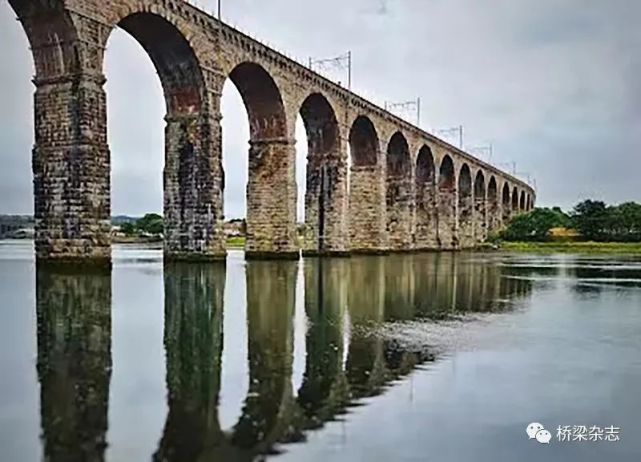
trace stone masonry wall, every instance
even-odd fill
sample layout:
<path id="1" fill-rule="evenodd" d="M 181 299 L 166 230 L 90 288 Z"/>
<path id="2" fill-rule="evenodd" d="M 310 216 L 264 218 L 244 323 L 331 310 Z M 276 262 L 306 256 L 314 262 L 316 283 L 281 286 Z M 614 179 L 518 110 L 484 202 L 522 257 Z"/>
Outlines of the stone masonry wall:
<path id="1" fill-rule="evenodd" d="M 374 166 L 352 167 L 350 193 L 350 249 L 355 252 L 376 253 L 383 251 L 387 248 L 387 236 L 385 224 L 386 219 L 384 197 L 385 191 L 380 166 Z"/>

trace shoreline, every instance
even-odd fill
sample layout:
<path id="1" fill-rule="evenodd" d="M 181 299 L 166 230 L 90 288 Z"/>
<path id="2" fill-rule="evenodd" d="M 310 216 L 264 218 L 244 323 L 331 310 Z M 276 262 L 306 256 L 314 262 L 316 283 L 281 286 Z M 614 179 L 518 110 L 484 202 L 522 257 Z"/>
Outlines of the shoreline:
<path id="1" fill-rule="evenodd" d="M 492 247 L 488 242 L 471 251 L 484 252 L 517 253 L 551 254 L 555 253 L 576 254 L 626 255 L 641 256 L 641 243 L 601 242 L 529 242 L 522 241 L 518 242 L 503 242 L 496 247 Z M 155 248 L 163 248 L 163 240 L 143 238 L 119 238 L 112 240 L 113 244 L 124 245 L 137 245 Z M 227 240 L 226 249 L 231 250 L 244 250 L 245 238 L 235 237 Z M 25 242 L 33 242 L 33 239 L 10 239 L 2 239 L 2 241 Z"/>

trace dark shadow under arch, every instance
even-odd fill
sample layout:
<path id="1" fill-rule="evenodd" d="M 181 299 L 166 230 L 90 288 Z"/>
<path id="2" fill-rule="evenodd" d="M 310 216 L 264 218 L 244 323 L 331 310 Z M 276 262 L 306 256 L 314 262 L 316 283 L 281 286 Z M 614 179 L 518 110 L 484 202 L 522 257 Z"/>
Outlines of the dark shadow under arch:
<path id="1" fill-rule="evenodd" d="M 241 95 L 248 114 L 250 125 L 250 137 L 252 141 L 283 137 L 287 137 L 287 121 L 281 93 L 271 75 L 261 65 L 251 62 L 244 62 L 234 67 L 229 76 Z"/>
<path id="2" fill-rule="evenodd" d="M 359 116 L 351 126 L 349 139 L 352 157 L 353 166 L 360 167 L 376 165 L 377 161 L 379 146 L 379 140 L 378 135 L 374 126 L 370 119 L 365 116 Z"/>

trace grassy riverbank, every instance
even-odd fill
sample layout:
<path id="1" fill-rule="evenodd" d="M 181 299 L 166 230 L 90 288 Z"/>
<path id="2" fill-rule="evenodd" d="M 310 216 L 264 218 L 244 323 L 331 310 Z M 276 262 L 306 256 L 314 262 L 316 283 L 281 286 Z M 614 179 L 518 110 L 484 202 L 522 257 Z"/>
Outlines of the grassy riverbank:
<path id="1" fill-rule="evenodd" d="M 231 237 L 227 239 L 226 247 L 229 249 L 244 249 L 245 243 L 245 238 L 243 237 Z"/>
<path id="2" fill-rule="evenodd" d="M 597 242 L 504 242 L 500 244 L 500 249 L 504 251 L 519 252 L 544 253 L 579 253 L 596 254 L 641 255 L 641 243 Z"/>

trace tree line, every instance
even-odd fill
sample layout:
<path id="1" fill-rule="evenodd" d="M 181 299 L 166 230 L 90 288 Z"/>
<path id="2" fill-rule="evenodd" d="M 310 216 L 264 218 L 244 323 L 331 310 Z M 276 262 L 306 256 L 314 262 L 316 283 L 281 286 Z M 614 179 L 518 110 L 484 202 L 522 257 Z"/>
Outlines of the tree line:
<path id="1" fill-rule="evenodd" d="M 128 236 L 138 236 L 142 235 L 157 236 L 163 235 L 164 227 L 163 217 L 154 213 L 150 213 L 139 219 L 134 222 L 125 222 L 120 225 L 121 232 Z"/>
<path id="2" fill-rule="evenodd" d="M 508 241 L 536 241 L 540 242 L 552 240 L 553 236 L 551 232 L 554 228 L 564 228 L 568 230 L 575 230 L 579 239 L 600 242 L 641 242 L 641 204 L 634 202 L 628 202 L 617 205 L 607 205 L 604 201 L 594 200 L 586 200 L 577 204 L 569 214 L 557 207 L 549 208 L 537 208 L 530 212 L 514 217 L 498 237 Z"/>

